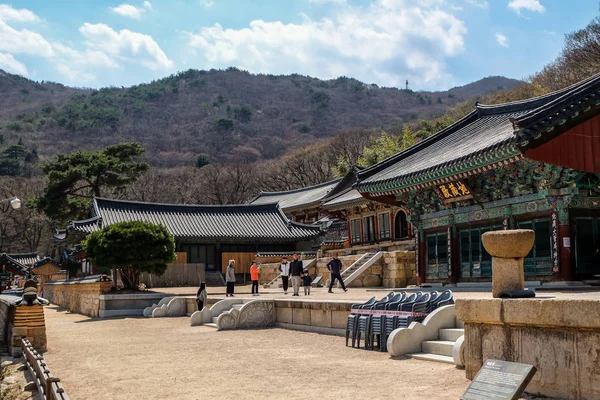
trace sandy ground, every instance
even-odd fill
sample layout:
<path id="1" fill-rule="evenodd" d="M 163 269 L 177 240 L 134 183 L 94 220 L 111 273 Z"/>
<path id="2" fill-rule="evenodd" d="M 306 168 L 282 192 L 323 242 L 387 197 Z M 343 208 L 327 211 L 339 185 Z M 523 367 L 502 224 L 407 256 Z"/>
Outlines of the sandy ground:
<path id="1" fill-rule="evenodd" d="M 209 327 L 189 327 L 189 318 L 159 318 L 92 319 L 78 314 L 73 314 L 46 306 L 46 319 L 49 351 L 43 354 L 54 375 L 60 377 L 71 399 L 283 399 L 382 399 L 386 398 L 455 400 L 459 398 L 469 384 L 464 372 L 450 365 L 409 359 L 391 359 L 388 354 L 345 347 L 344 338 L 278 329 L 219 332 Z"/>

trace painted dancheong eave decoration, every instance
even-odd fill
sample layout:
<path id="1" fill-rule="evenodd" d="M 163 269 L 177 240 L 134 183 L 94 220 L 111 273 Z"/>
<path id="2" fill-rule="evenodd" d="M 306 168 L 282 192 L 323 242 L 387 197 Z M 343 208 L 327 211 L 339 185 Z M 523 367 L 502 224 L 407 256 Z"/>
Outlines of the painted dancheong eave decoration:
<path id="1" fill-rule="evenodd" d="M 600 173 L 600 94 L 599 75 L 595 75 L 587 80 L 575 85 L 565 94 L 530 113 L 515 119 L 513 123 L 516 134 L 517 147 L 528 158 L 591 173 Z"/>

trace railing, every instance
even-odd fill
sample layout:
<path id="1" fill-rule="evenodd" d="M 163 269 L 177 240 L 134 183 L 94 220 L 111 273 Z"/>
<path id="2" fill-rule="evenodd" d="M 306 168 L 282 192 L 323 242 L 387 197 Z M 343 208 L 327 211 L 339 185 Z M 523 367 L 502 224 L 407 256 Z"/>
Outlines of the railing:
<path id="1" fill-rule="evenodd" d="M 351 273 L 348 277 L 343 279 L 346 285 L 347 285 L 357 278 L 359 276 L 367 269 L 371 266 L 383 256 L 383 252 L 380 251 L 373 255 L 360 266 L 360 267 L 353 271 Z M 367 253 L 357 261 L 361 260 L 370 253 Z M 355 265 L 356 263 L 352 264 Z"/>
<path id="2" fill-rule="evenodd" d="M 43 358 L 32 346 L 28 339 L 23 338 L 21 342 L 26 365 L 29 371 L 33 377 L 37 387 L 40 398 L 44 400 L 69 400 L 69 396 L 65 392 L 59 378 L 53 377 L 50 372 Z"/>

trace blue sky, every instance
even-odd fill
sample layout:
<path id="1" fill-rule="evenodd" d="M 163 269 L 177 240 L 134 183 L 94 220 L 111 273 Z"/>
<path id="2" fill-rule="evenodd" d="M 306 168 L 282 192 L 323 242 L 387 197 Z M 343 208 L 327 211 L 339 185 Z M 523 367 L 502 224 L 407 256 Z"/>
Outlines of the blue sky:
<path id="1" fill-rule="evenodd" d="M 562 46 L 564 34 L 583 27 L 598 14 L 598 0 L 210 0 L 52 0 L 14 0 L 7 4 L 0 0 L 0 68 L 36 80 L 49 80 L 76 86 L 128 86 L 160 78 L 180 70 L 238 67 L 254 73 L 290 74 L 297 73 L 328 79 L 343 75 L 383 86 L 403 86 L 407 78 L 413 90 L 445 89 L 468 83 L 490 75 L 501 75 L 521 79 L 533 74 L 557 56 Z"/>

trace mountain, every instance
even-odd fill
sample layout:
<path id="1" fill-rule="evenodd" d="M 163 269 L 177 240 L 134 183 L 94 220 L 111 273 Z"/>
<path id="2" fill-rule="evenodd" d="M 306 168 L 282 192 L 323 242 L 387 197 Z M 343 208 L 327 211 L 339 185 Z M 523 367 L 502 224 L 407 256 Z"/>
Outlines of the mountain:
<path id="1" fill-rule="evenodd" d="M 168 167 L 193 164 L 200 153 L 216 161 L 224 161 L 231 157 L 242 156 L 250 161 L 276 158 L 292 148 L 303 146 L 320 139 L 332 137 L 342 130 L 350 128 L 372 128 L 396 126 L 406 122 L 438 116 L 455 104 L 501 89 L 511 89 L 522 82 L 504 77 L 490 77 L 446 91 L 428 92 L 380 87 L 345 77 L 329 80 L 323 80 L 294 74 L 281 76 L 253 74 L 233 68 L 207 71 L 189 70 L 159 80 L 126 88 L 109 87 L 98 90 L 72 88 L 56 83 L 36 82 L 0 71 L 0 133 L 5 143 L 21 142 L 35 151 L 42 159 L 77 149 L 95 149 L 122 141 L 138 141 L 147 148 L 147 158 L 155 166 Z"/>

